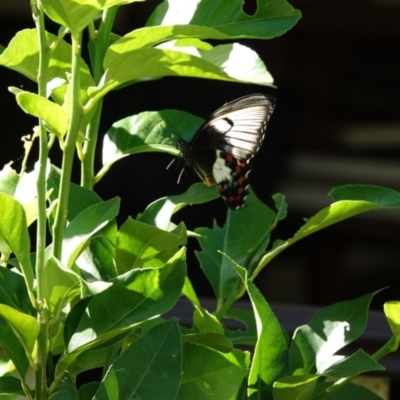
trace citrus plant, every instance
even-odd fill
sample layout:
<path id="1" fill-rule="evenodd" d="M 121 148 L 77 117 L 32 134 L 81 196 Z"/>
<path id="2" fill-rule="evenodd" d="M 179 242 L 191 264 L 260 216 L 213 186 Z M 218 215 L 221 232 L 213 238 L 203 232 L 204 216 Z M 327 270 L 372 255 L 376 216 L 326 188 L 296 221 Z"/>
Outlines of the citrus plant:
<path id="1" fill-rule="evenodd" d="M 22 111 L 39 119 L 32 138 L 39 142 L 39 155 L 33 171 L 16 171 L 8 164 L 0 172 L 0 345 L 4 353 L 0 371 L 0 393 L 7 398 L 50 399 L 273 399 L 378 398 L 371 391 L 349 383 L 354 375 L 383 368 L 376 362 L 387 353 L 397 349 L 399 336 L 398 303 L 384 305 L 394 337 L 373 356 L 360 350 L 350 356 L 337 356 L 337 352 L 360 336 L 364 329 L 372 294 L 323 308 L 290 340 L 253 282 L 261 270 L 279 253 L 298 240 L 339 221 L 370 210 L 400 207 L 400 194 L 385 188 L 366 186 L 346 186 L 332 190 L 333 204 L 309 219 L 290 240 L 270 242 L 271 232 L 286 215 L 286 202 L 281 194 L 274 196 L 276 210 L 272 210 L 250 193 L 244 209 L 228 211 L 225 226 L 199 227 L 192 233 L 173 215 L 185 206 L 207 202 L 220 196 L 216 188 L 197 183 L 181 194 L 153 201 L 137 218 L 129 218 L 118 227 L 119 198 L 101 199 L 94 190 L 96 185 L 121 158 L 143 152 L 165 152 L 178 156 L 177 137 L 191 139 L 203 119 L 178 110 L 145 111 L 113 123 L 101 142 L 98 137 L 103 98 L 112 90 L 169 76 L 192 77 L 273 86 L 273 79 L 257 53 L 232 39 L 272 39 L 291 29 L 301 16 L 286 0 L 259 0 L 254 15 L 244 13 L 241 0 L 164 0 L 149 17 L 146 26 L 120 36 L 113 34 L 114 19 L 120 7 L 135 0 L 30 0 L 35 29 L 20 30 L 6 47 L 0 46 L 0 64 L 37 82 L 37 93 L 9 87 Z M 202 247 L 198 255 L 203 270 L 215 292 L 216 310 L 205 309 L 186 273 L 185 246 L 189 235 L 196 237 Z M 162 318 L 184 295 L 193 306 L 193 326 L 183 327 L 176 318 Z M 102 379 L 76 387 L 78 374 L 101 368 Z M 229 330 L 222 318 L 241 320 L 247 329 Z M 248 294 L 253 308 L 246 310 L 235 307 L 235 301 Z M 80 162 L 81 176 L 79 184 L 71 182 L 73 162 Z M 62 149 L 62 165 L 53 165 L 51 155 L 55 145 Z M 88 32 L 88 59 L 82 58 L 83 32 Z M 59 25 L 57 34 L 50 33 L 45 26 L 49 19 Z M 93 156 L 102 150 L 102 166 L 97 170 Z M 29 237 L 28 226 L 36 224 L 36 240 Z M 230 43 L 212 45 L 209 38 Z M 173 125 L 179 137 L 164 127 Z M 31 152 L 27 145 L 23 166 Z M 243 349 L 243 345 L 253 347 L 252 352 Z M 33 371 L 34 382 L 28 380 Z"/>

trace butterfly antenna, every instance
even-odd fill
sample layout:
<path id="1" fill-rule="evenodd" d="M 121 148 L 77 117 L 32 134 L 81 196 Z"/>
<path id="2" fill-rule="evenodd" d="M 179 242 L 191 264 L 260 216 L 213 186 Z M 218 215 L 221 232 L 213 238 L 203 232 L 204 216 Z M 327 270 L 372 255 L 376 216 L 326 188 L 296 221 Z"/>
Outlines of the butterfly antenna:
<path id="1" fill-rule="evenodd" d="M 179 184 L 183 173 L 185 169 L 186 168 L 182 168 L 182 169 L 179 175 L 177 182 L 177 184 Z"/>
<path id="2" fill-rule="evenodd" d="M 166 170 L 168 170 L 174 162 L 176 159 L 175 157 L 173 160 L 172 158 L 172 160 L 168 165 L 166 168 Z"/>

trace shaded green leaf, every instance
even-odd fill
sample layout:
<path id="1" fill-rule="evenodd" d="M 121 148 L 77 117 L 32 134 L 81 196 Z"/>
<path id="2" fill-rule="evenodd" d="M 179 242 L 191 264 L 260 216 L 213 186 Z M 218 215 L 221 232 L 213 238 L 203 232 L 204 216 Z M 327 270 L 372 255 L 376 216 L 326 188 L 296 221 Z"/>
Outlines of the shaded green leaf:
<path id="1" fill-rule="evenodd" d="M 317 214 L 307 220 L 306 224 L 301 227 L 291 239 L 281 242 L 276 246 L 263 257 L 257 269 L 260 269 L 268 263 L 285 249 L 297 241 L 331 225 L 365 212 L 381 209 L 388 209 L 400 207 L 400 193 L 390 189 L 369 185 L 345 185 L 347 186 L 338 187 L 332 190 L 330 195 L 336 202 L 318 212 Z"/>
<path id="2" fill-rule="evenodd" d="M 8 295 L 11 299 L 16 308 L 22 311 L 26 314 L 32 314 L 32 309 L 27 290 L 24 280 L 23 276 L 15 271 L 7 268 L 0 268 L 0 286 Z M 1 303 L 5 304 L 3 301 Z"/>
<path id="3" fill-rule="evenodd" d="M 234 350 L 228 354 L 219 352 L 208 347 L 191 343 L 183 343 L 183 374 L 177 400 L 185 400 L 189 399 L 196 400 L 229 400 L 239 389 L 243 380 L 247 373 L 247 369 L 249 364 L 249 354 L 238 350 Z"/>
<path id="4" fill-rule="evenodd" d="M 247 206 L 238 210 L 229 210 L 226 225 L 222 228 L 216 225 L 211 229 L 203 227 L 194 230 L 201 236 L 198 239 L 201 246 L 202 250 L 196 254 L 201 263 L 201 267 L 211 284 L 216 296 L 219 301 L 223 300 L 228 297 L 232 291 L 237 290 L 240 278 L 228 259 L 218 252 L 221 251 L 229 256 L 233 261 L 242 266 L 252 269 L 255 264 L 264 252 L 268 243 L 271 226 L 275 216 L 275 213 L 263 203 L 252 193 L 246 199 Z M 253 229 L 247 229 L 250 225 Z"/>
<path id="5" fill-rule="evenodd" d="M 168 232 L 162 230 L 154 226 L 146 224 L 128 217 L 120 229 L 117 237 L 116 252 L 115 258 L 116 262 L 116 267 L 120 274 L 135 268 L 152 267 L 156 267 L 164 265 L 171 256 L 177 252 L 178 246 L 186 244 L 187 239 L 185 226 L 181 225 L 176 233 Z"/>
<path id="6" fill-rule="evenodd" d="M 224 353 L 228 353 L 233 350 L 233 346 L 231 341 L 221 334 L 213 332 L 202 332 L 200 333 L 196 333 L 184 335 L 182 338 L 182 342 L 188 342 L 198 344 L 211 348 Z"/>
<path id="7" fill-rule="evenodd" d="M 350 383 L 342 388 L 338 391 L 334 393 L 329 396 L 329 400 L 357 399 L 368 400 L 382 400 L 382 398 L 365 387 Z"/>
<path id="8" fill-rule="evenodd" d="M 234 344 L 238 344 L 251 346 L 255 346 L 257 339 L 257 330 L 255 317 L 253 309 L 231 308 L 224 314 L 224 319 L 231 319 L 239 321 L 243 323 L 245 329 L 239 329 L 233 330 L 225 328 L 225 333 L 226 337 L 230 339 Z"/>
<path id="9" fill-rule="evenodd" d="M 95 395 L 95 400 L 140 398 L 147 399 L 167 399 L 175 400 L 181 377 L 182 347 L 179 328 L 177 320 L 171 320 L 156 326 L 144 336 L 134 343 L 119 357 L 108 371 Z"/>
<path id="10" fill-rule="evenodd" d="M 66 399 L 71 400 L 79 400 L 78 392 L 76 387 L 74 381 L 69 373 L 65 372 L 63 376 L 57 385 L 48 397 L 48 400 L 64 400 Z"/>
<path id="11" fill-rule="evenodd" d="M 29 361 L 25 349 L 10 325 L 4 318 L 0 316 L 0 346 L 11 360 L 22 379 L 24 379 L 29 367 Z"/>
<path id="12" fill-rule="evenodd" d="M 115 279 L 113 286 L 90 299 L 86 299 L 78 303 L 69 314 L 65 325 L 64 336 L 68 353 L 60 359 L 57 365 L 56 376 L 60 377 L 65 370 L 83 350 L 95 347 L 119 335 L 142 322 L 166 312 L 171 309 L 180 296 L 186 272 L 185 257 L 185 251 L 183 247 L 163 268 L 153 269 L 138 269 L 127 273 Z"/>
<path id="13" fill-rule="evenodd" d="M 10 376 L 1 376 L 0 379 L 0 389 L 1 397 L 3 398 L 8 394 L 13 394 L 24 395 L 24 393 L 21 386 L 21 381 L 17 378 Z"/>

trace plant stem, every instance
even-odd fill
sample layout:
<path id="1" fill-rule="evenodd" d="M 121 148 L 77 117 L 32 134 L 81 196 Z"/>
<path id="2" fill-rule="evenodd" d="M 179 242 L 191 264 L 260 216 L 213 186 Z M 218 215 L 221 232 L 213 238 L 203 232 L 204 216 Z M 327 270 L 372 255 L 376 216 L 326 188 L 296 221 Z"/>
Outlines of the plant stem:
<path id="1" fill-rule="evenodd" d="M 97 144 L 98 134 L 99 127 L 102 109 L 102 100 L 99 100 L 95 111 L 95 115 L 91 118 L 91 121 L 87 128 L 85 140 L 83 147 L 83 157 L 81 167 L 81 185 L 91 190 L 93 189 L 95 183 L 94 176 L 94 164 L 95 152 Z M 94 80 L 98 84 L 104 71 L 103 68 L 103 63 L 104 57 L 109 45 L 109 38 L 118 7 L 116 6 L 105 10 L 102 17 L 102 22 L 96 36 L 92 39 L 94 42 L 94 56 L 92 60 L 92 65 Z"/>
<path id="2" fill-rule="evenodd" d="M 47 362 L 48 340 L 48 326 L 45 321 L 43 321 L 41 312 L 38 317 L 39 327 L 39 333 L 37 341 L 37 352 L 35 362 L 38 368 L 36 372 L 36 400 L 43 400 L 47 399 L 47 376 L 46 372 L 47 368 Z"/>
<path id="3" fill-rule="evenodd" d="M 82 116 L 82 107 L 80 99 L 80 72 L 79 67 L 80 63 L 81 43 L 81 33 L 77 34 L 71 34 L 72 44 L 72 48 L 71 87 L 71 102 L 69 116 L 69 123 L 63 157 L 59 193 L 59 201 L 55 217 L 55 221 L 53 227 L 53 253 L 54 257 L 60 260 L 62 252 L 62 245 L 68 209 L 68 201 L 72 169 L 76 143 L 78 135 L 80 123 Z"/>
<path id="4" fill-rule="evenodd" d="M 39 156 L 37 182 L 37 196 L 38 206 L 37 229 L 36 256 L 36 267 L 37 289 L 36 299 L 37 317 L 39 328 L 39 333 L 37 341 L 37 352 L 35 362 L 37 369 L 35 376 L 36 380 L 36 400 L 43 400 L 47 398 L 46 364 L 47 356 L 47 333 L 48 327 L 45 319 L 43 315 L 43 298 L 42 289 L 45 261 L 46 231 L 47 216 L 46 213 L 46 169 L 48 157 L 48 152 L 47 133 L 42 120 L 39 120 Z M 38 85 L 38 94 L 46 98 L 46 90 L 48 66 L 48 47 L 45 28 L 43 11 L 39 2 L 32 0 L 31 5 L 32 13 L 36 28 L 39 48 Z M 29 388 L 25 386 L 24 378 L 21 376 L 22 386 L 28 399 L 32 398 L 29 392 Z"/>
<path id="5" fill-rule="evenodd" d="M 48 155 L 47 133 L 42 120 L 39 120 L 39 157 L 37 181 L 37 194 L 38 206 L 37 229 L 36 262 L 37 294 L 37 299 L 40 304 L 43 300 L 42 293 L 42 279 L 45 260 L 46 232 L 46 224 L 47 220 L 46 211 L 46 170 Z M 46 98 L 46 91 L 48 64 L 48 48 L 45 31 L 43 11 L 40 6 L 32 5 L 33 16 L 37 31 L 39 50 L 38 87 L 38 94 Z"/>

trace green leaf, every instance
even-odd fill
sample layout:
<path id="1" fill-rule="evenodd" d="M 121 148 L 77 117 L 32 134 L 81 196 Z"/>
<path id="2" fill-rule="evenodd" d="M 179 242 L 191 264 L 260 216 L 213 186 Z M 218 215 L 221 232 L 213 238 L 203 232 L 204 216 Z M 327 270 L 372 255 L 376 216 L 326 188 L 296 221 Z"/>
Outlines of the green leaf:
<path id="1" fill-rule="evenodd" d="M 176 145 L 179 137 L 191 137 L 202 123 L 203 119 L 182 111 L 174 110 L 164 110 L 156 112 L 143 112 L 139 114 L 125 118 L 114 123 L 105 135 L 103 145 L 103 168 L 108 170 L 113 163 L 126 156 L 146 152 L 166 152 L 175 156 L 180 155 Z"/>
<path id="2" fill-rule="evenodd" d="M 37 163 L 31 172 L 25 172 L 18 174 L 7 164 L 0 173 L 0 192 L 8 195 L 21 203 L 24 208 L 26 214 L 27 224 L 29 226 L 36 220 L 37 214 L 37 190 L 36 186 L 37 180 L 38 167 Z M 50 165 L 49 161 L 46 170 L 46 177 L 50 170 Z M 24 147 L 30 147 L 32 142 L 25 143 Z"/>
<path id="3" fill-rule="evenodd" d="M 382 371 L 386 369 L 378 363 L 370 356 L 366 353 L 363 350 L 359 349 L 352 355 L 348 357 L 344 357 L 323 370 L 319 370 L 319 374 L 332 377 L 339 378 L 343 378 L 353 376 L 372 371 Z"/>
<path id="4" fill-rule="evenodd" d="M 255 317 L 253 309 L 235 308 L 231 308 L 224 314 L 224 319 L 231 319 L 242 322 L 245 326 L 244 330 L 240 329 L 232 330 L 225 328 L 225 334 L 227 338 L 235 344 L 245 345 L 250 346 L 255 346 L 257 339 L 257 330 Z"/>
<path id="5" fill-rule="evenodd" d="M 300 375 L 298 376 L 289 376 L 279 379 L 273 386 L 273 400 L 311 400 L 313 396 L 317 383 L 319 376 L 313 375 Z"/>
<path id="6" fill-rule="evenodd" d="M 204 346 L 209 347 L 216 350 L 224 353 L 228 353 L 232 351 L 233 347 L 232 343 L 224 335 L 213 332 L 202 332 L 200 333 L 196 333 L 184 335 L 181 340 L 186 343 L 191 343 L 200 344 Z"/>
<path id="7" fill-rule="evenodd" d="M 285 249 L 297 241 L 331 225 L 365 212 L 382 209 L 400 208 L 400 193 L 393 190 L 371 185 L 345 185 L 347 186 L 338 187 L 332 190 L 330 195 L 336 202 L 318 212 L 317 214 L 307 220 L 306 224 L 302 226 L 292 238 L 280 243 L 277 247 L 275 247 L 263 257 L 257 269 L 259 270 L 268 263 Z"/>
<path id="8" fill-rule="evenodd" d="M 286 218 L 287 214 L 287 204 L 285 198 L 285 196 L 279 193 L 276 194 L 272 196 L 272 197 L 275 203 L 275 207 L 277 211 L 276 219 L 278 220 L 282 220 Z"/>
<path id="9" fill-rule="evenodd" d="M 238 350 L 233 350 L 231 353 L 225 354 L 204 346 L 191 343 L 183 343 L 183 374 L 177 400 L 229 400 L 233 394 L 237 392 L 246 374 L 249 363 L 249 354 Z"/>
<path id="10" fill-rule="evenodd" d="M 62 400 L 66 399 L 73 400 L 79 400 L 80 398 L 76 387 L 74 381 L 69 373 L 65 372 L 63 376 L 55 388 L 51 393 L 48 398 L 48 400 Z"/>
<path id="11" fill-rule="evenodd" d="M 56 376 L 60 376 L 83 350 L 92 348 L 109 340 L 137 325 L 144 321 L 162 314 L 171 309 L 180 296 L 186 272 L 185 257 L 185 250 L 183 247 L 163 268 L 153 269 L 138 269 L 127 273 L 114 280 L 114 284 L 106 290 L 90 299 L 80 301 L 69 314 L 65 325 L 64 336 L 68 354 L 62 357 L 57 365 Z M 76 307 L 77 312 L 73 312 Z"/>
<path id="12" fill-rule="evenodd" d="M 371 300 L 375 293 L 371 293 L 353 300 L 340 302 L 321 309 L 317 311 L 308 324 L 301 327 L 296 330 L 290 349 L 289 356 L 290 368 L 291 374 L 300 375 L 323 371 L 332 364 L 332 356 L 339 350 L 359 337 L 365 329 L 368 315 L 368 310 Z"/>
<path id="13" fill-rule="evenodd" d="M 215 223 L 212 229 L 202 227 L 194 230 L 200 235 L 198 240 L 202 249 L 200 252 L 196 252 L 197 256 L 200 261 L 202 269 L 213 287 L 216 296 L 219 301 L 226 299 L 232 291 L 237 290 L 240 278 L 228 259 L 218 252 L 220 251 L 228 255 L 233 261 L 242 266 L 252 269 L 254 264 L 265 251 L 269 238 L 269 234 L 275 213 L 263 203 L 254 195 L 254 194 L 250 194 L 246 199 L 247 206 L 241 209 L 229 211 L 226 223 L 223 228 L 218 227 Z M 253 229 L 247 229 L 250 225 Z"/>
<path id="14" fill-rule="evenodd" d="M 45 303 L 50 312 L 54 314 L 55 318 L 59 316 L 63 308 L 74 298 L 80 294 L 81 289 L 80 278 L 76 273 L 65 267 L 59 262 L 55 258 L 51 257 L 46 264 L 43 273 L 42 291 Z"/>
<path id="15" fill-rule="evenodd" d="M 272 77 L 266 69 L 263 62 L 254 51 L 242 45 L 236 44 L 219 45 L 205 52 L 192 47 L 179 47 L 165 48 L 169 44 L 163 44 L 163 48 L 147 48 L 133 49 L 119 54 L 111 45 L 105 57 L 104 64 L 105 72 L 98 87 L 91 88 L 88 92 L 93 100 L 97 100 L 108 92 L 124 84 L 131 83 L 132 81 L 150 78 L 168 76 L 182 76 L 221 80 L 235 82 L 242 82 L 270 86 L 274 83 Z"/>
<path id="16" fill-rule="evenodd" d="M 248 380 L 248 393 L 249 399 L 263 399 L 272 398 L 272 384 L 278 379 L 288 374 L 288 347 L 280 325 L 276 317 L 262 295 L 256 287 L 251 281 L 247 281 L 246 285 L 254 311 L 257 325 L 257 332 L 258 338 L 254 353 L 253 359 Z"/>
<path id="17" fill-rule="evenodd" d="M 281 35 L 294 26 L 301 17 L 300 12 L 292 7 L 289 3 L 284 0 L 276 0 L 272 2 L 266 1 L 257 1 L 258 7 L 254 15 L 250 16 L 243 11 L 243 2 L 240 0 L 215 0 L 211 1 L 185 0 L 185 7 L 182 7 L 182 3 L 178 0 L 164 0 L 155 10 L 149 19 L 146 25 L 186 25 L 184 24 L 197 25 L 203 27 L 212 27 L 217 31 L 220 36 L 208 36 L 217 39 L 239 37 L 262 38 L 266 39 L 275 37 Z"/>
<path id="18" fill-rule="evenodd" d="M 100 385 L 100 382 L 93 382 L 80 386 L 78 390 L 79 395 L 79 399 L 82 400 L 93 399 L 94 396 Z"/>
<path id="19" fill-rule="evenodd" d="M 201 204 L 215 199 L 221 196 L 215 186 L 209 187 L 201 183 L 195 183 L 189 187 L 189 189 L 182 194 L 164 197 L 150 204 L 139 218 L 140 221 L 156 226 L 161 229 L 168 230 L 170 229 L 170 224 L 172 216 L 181 209 L 188 205 Z"/>
<path id="20" fill-rule="evenodd" d="M 69 196 L 68 207 L 68 221 L 70 222 L 75 218 L 83 211 L 91 206 L 102 202 L 103 200 L 93 191 L 76 184 L 71 183 Z M 60 177 L 61 171 L 56 167 L 52 164 L 50 173 L 47 181 L 48 189 L 52 189 L 52 194 L 51 192 L 50 198 L 52 202 L 56 201 L 59 197 L 59 193 Z"/>
<path id="21" fill-rule="evenodd" d="M 334 393 L 329 396 L 329 400 L 344 400 L 350 399 L 350 400 L 354 399 L 371 400 L 382 400 L 382 398 L 365 387 L 351 383 L 342 388 L 338 392 Z"/>
<path id="22" fill-rule="evenodd" d="M 27 29 L 19 31 L 11 41 L 6 49 L 0 56 L 0 65 L 16 71 L 36 82 L 37 81 L 39 60 L 39 50 L 36 29 Z M 51 94 L 60 105 L 64 102 L 64 98 L 67 88 L 67 75 L 71 70 L 71 56 L 72 52 L 71 47 L 68 43 L 54 35 L 46 32 L 47 45 L 50 50 L 49 59 L 49 67 L 47 73 L 47 97 Z M 82 58 L 80 61 L 81 100 L 84 105 L 87 100 L 87 93 L 86 88 L 95 85 L 89 69 Z"/>
<path id="23" fill-rule="evenodd" d="M 29 362 L 26 351 L 23 345 L 10 325 L 4 318 L 0 316 L 0 346 L 11 360 L 19 374 L 22 379 L 24 379 L 29 367 Z"/>
<path id="24" fill-rule="evenodd" d="M 156 227 L 140 222 L 129 217 L 120 228 L 117 238 L 116 251 L 116 267 L 120 274 L 135 268 L 152 267 L 162 266 L 171 256 L 177 252 L 178 246 L 186 244 L 187 239 L 185 226 L 181 225 L 176 234 L 164 231 Z"/>
<path id="25" fill-rule="evenodd" d="M 175 400 L 181 377 L 182 347 L 179 327 L 176 319 L 166 322 L 155 327 L 144 336 L 130 346 L 115 362 L 108 371 L 94 397 L 95 400 L 128 399 L 134 398 Z"/>
<path id="26" fill-rule="evenodd" d="M 33 93 L 22 91 L 17 94 L 16 97 L 17 102 L 24 112 L 41 119 L 46 123 L 50 132 L 54 134 L 60 139 L 64 137 L 67 131 L 68 125 L 68 118 L 67 114 L 61 106 L 43 97 Z"/>
<path id="27" fill-rule="evenodd" d="M 14 377 L 10 376 L 1 376 L 0 379 L 0 389 L 1 397 L 3 398 L 8 394 L 13 394 L 24 395 L 24 393 L 21 386 L 21 381 L 18 379 Z"/>
<path id="28" fill-rule="evenodd" d="M 14 194 L 19 180 L 19 176 L 13 168 L 11 168 L 10 164 L 6 164 L 0 172 L 0 193 L 2 193 L 6 194 L 12 198 Z"/>
<path id="29" fill-rule="evenodd" d="M 396 351 L 399 345 L 400 341 L 400 302 L 396 301 L 392 301 L 384 303 L 384 311 L 391 330 L 394 336 L 395 342 L 393 349 L 393 351 Z"/>
<path id="30" fill-rule="evenodd" d="M 376 208 L 396 208 L 400 206 L 400 193 L 394 190 L 374 185 L 345 185 L 343 186 L 333 188 L 329 195 L 335 201 L 342 201 L 346 200 L 357 201 L 364 201 L 376 206 Z"/>
<path id="31" fill-rule="evenodd" d="M 85 209 L 72 220 L 65 229 L 63 244 L 62 262 L 69 267 L 71 267 L 88 242 L 91 237 L 105 226 L 118 215 L 120 201 L 118 197 L 110 200 L 98 203 Z"/>
<path id="32" fill-rule="evenodd" d="M 0 304 L 0 314 L 10 325 L 20 341 L 24 347 L 28 356 L 28 358 L 33 351 L 39 330 L 38 323 L 36 318 L 21 312 L 9 306 L 4 304 Z"/>
<path id="33" fill-rule="evenodd" d="M 81 31 L 96 18 L 101 11 L 113 6 L 131 3 L 135 1 L 143 1 L 141 0 L 63 0 L 59 0 L 55 1 L 49 0 L 44 0 L 42 1 L 45 12 L 52 20 L 65 27 L 67 27 L 75 34 Z"/>
<path id="34" fill-rule="evenodd" d="M 221 323 L 214 315 L 210 314 L 207 310 L 200 306 L 194 305 L 195 308 L 193 316 L 193 320 L 195 327 L 201 332 L 210 332 L 222 334 L 224 333 L 224 329 Z"/>
<path id="35" fill-rule="evenodd" d="M 30 293 L 33 289 L 33 282 L 34 278 L 33 271 L 30 259 L 30 241 L 26 219 L 25 212 L 21 204 L 6 194 L 0 193 L 0 210 L 7 210 L 7 212 L 0 212 L 0 252 L 8 254 L 10 249 L 12 251 L 18 260 L 24 275 L 25 282 Z"/>
<path id="36" fill-rule="evenodd" d="M 23 276 L 14 269 L 13 270 L 6 268 L 0 268 L 0 287 L 5 291 L 12 301 L 16 308 L 17 308 L 26 314 L 33 314 L 33 312 L 24 280 Z M 5 304 L 3 301 L 1 303 Z"/>

